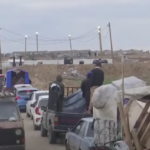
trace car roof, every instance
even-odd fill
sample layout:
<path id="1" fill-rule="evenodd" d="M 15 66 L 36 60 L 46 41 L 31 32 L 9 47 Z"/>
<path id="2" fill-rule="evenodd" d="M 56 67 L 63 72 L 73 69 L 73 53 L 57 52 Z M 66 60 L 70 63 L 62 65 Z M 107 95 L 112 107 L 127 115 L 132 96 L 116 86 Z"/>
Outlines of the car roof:
<path id="1" fill-rule="evenodd" d="M 93 117 L 88 117 L 90 118 L 82 118 L 81 120 L 88 122 L 93 122 L 94 117 L 93 119 Z"/>
<path id="2" fill-rule="evenodd" d="M 23 88 L 18 88 L 17 91 L 30 90 L 39 90 L 37 88 L 31 87 L 25 87 Z"/>
<path id="3" fill-rule="evenodd" d="M 49 95 L 42 95 L 44 96 L 40 96 L 39 99 L 39 100 L 44 99 L 50 98 L 49 97 Z"/>
<path id="4" fill-rule="evenodd" d="M 32 87 L 32 85 L 28 84 L 17 84 L 19 85 L 14 85 L 15 88 L 21 87 L 25 86 L 23 87 Z"/>
<path id="5" fill-rule="evenodd" d="M 43 93 L 48 93 L 50 91 L 44 91 L 40 90 L 42 91 L 37 91 L 33 92 L 36 94 Z"/>
<path id="6" fill-rule="evenodd" d="M 0 93 L 0 102 L 15 102 L 16 104 L 15 95 L 12 93 L 6 92 L 4 93 Z"/>

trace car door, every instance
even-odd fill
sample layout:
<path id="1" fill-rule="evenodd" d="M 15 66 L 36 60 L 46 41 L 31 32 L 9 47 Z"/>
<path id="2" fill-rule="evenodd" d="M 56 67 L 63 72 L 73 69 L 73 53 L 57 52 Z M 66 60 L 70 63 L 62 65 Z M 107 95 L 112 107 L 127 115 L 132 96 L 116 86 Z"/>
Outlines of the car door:
<path id="1" fill-rule="evenodd" d="M 75 140 L 76 145 L 75 146 L 75 150 L 80 150 L 78 149 L 82 150 L 84 149 L 80 149 L 81 146 L 84 142 L 85 130 L 87 126 L 87 122 L 85 120 L 81 127 L 79 133 L 76 135 Z"/>
<path id="2" fill-rule="evenodd" d="M 69 136 L 68 142 L 70 149 L 71 150 L 75 150 L 75 147 L 78 147 L 75 145 L 78 145 L 78 143 L 76 143 L 76 139 L 77 139 L 79 135 L 78 135 L 83 123 L 85 122 L 81 120 L 76 126 L 72 132 L 70 134 L 70 138 Z"/>

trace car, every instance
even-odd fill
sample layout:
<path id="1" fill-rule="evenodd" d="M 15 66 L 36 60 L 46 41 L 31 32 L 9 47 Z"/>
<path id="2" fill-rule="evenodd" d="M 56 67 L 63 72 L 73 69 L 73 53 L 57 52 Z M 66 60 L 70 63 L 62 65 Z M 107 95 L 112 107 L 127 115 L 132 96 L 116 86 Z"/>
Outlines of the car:
<path id="1" fill-rule="evenodd" d="M 65 138 L 65 142 L 66 150 L 95 150 L 94 137 L 94 132 L 92 128 L 93 122 L 93 118 L 91 117 L 89 118 L 83 118 L 78 122 L 74 128 L 71 129 L 73 130 L 68 131 Z"/>
<path id="2" fill-rule="evenodd" d="M 9 93 L 5 94 L 6 93 L 0 93 L 0 149 L 15 150 L 25 150 L 25 133 L 23 120 L 21 116 L 20 112 L 16 103 L 15 96 L 15 95 Z"/>
<path id="3" fill-rule="evenodd" d="M 34 130 L 36 130 L 40 129 L 41 123 L 41 118 L 43 110 L 40 109 L 44 106 L 45 108 L 48 104 L 48 100 L 49 96 L 47 95 L 45 96 L 40 96 L 38 101 L 36 102 L 38 103 L 31 104 L 31 107 L 33 107 L 33 111 L 34 109 L 32 116 L 33 114 L 33 124 Z"/>
<path id="4" fill-rule="evenodd" d="M 57 106 L 58 97 L 56 95 L 55 97 L 55 92 L 53 93 L 51 89 L 51 83 L 49 86 L 49 103 L 47 107 L 44 107 L 44 105 L 41 109 L 43 110 L 41 121 L 41 137 L 46 137 L 48 134 L 48 139 L 50 144 L 56 144 L 59 137 L 58 135 L 62 134 L 67 133 L 68 129 L 73 128 L 76 124 L 81 118 L 91 117 L 92 115 L 87 113 L 83 113 L 84 109 L 84 107 L 82 112 L 73 111 L 73 112 L 69 110 L 72 110 L 72 106 L 67 110 L 69 111 L 58 111 Z M 74 94 L 72 93 L 72 95 L 65 97 L 65 100 L 68 101 L 72 96 L 73 98 L 75 93 L 76 96 L 75 92 Z M 68 95 L 69 91 L 68 89 L 71 87 L 67 87 L 65 88 L 67 92 L 66 94 Z M 73 89 L 72 91 L 73 93 L 74 89 L 74 88 L 71 89 Z M 61 100 L 63 100 L 62 98 Z M 76 90 L 76 87 L 75 88 Z M 81 96 L 82 98 L 82 95 Z M 64 107 L 63 108 L 64 110 Z"/>
<path id="5" fill-rule="evenodd" d="M 24 88 L 17 88 L 16 91 L 16 101 L 20 110 L 26 110 L 26 106 L 28 99 L 29 101 L 30 96 L 34 91 L 38 91 L 38 89 L 33 87 L 28 87 Z"/>
<path id="6" fill-rule="evenodd" d="M 31 103 L 32 104 L 36 102 L 37 102 L 40 96 L 48 95 L 48 91 L 35 91 L 37 92 L 33 92 L 30 97 L 26 105 L 26 113 L 27 117 L 31 117 L 32 120 L 33 118 L 33 114 L 32 116 L 34 109 L 33 111 L 33 107 L 31 107 Z"/>
<path id="7" fill-rule="evenodd" d="M 32 87 L 32 85 L 30 84 L 16 84 L 18 85 L 14 85 L 14 87 L 15 89 L 20 88 L 28 87 Z"/>

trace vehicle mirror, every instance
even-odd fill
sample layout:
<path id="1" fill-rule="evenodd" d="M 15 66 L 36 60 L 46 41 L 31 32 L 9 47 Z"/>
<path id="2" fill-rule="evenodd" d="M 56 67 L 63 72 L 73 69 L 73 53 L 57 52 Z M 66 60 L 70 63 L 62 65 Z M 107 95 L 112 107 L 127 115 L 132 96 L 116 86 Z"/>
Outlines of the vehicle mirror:
<path id="1" fill-rule="evenodd" d="M 74 130 L 74 128 L 68 128 L 68 132 L 73 132 Z"/>
<path id="2" fill-rule="evenodd" d="M 45 111 L 43 110 L 46 110 L 46 108 L 47 107 L 43 106 L 42 105 L 41 110 Z"/>

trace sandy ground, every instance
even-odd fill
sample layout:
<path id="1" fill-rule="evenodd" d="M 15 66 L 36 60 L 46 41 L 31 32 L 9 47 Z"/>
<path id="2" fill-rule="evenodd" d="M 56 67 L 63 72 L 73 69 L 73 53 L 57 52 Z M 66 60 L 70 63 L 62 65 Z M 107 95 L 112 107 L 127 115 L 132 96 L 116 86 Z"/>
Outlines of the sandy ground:
<path id="1" fill-rule="evenodd" d="M 40 89 L 48 89 L 48 86 L 50 82 L 54 81 L 57 75 L 60 74 L 62 75 L 64 71 L 65 72 L 67 73 L 70 68 L 74 68 L 75 69 L 81 74 L 86 75 L 88 71 L 90 71 L 93 67 L 94 69 L 94 65 L 31 65 L 24 65 L 26 66 L 21 66 L 20 68 L 28 71 L 33 84 L 33 86 L 37 87 Z M 124 66 L 125 77 L 131 76 L 135 76 L 147 82 L 147 84 L 150 84 L 150 76 L 149 78 L 150 70 L 150 62 L 145 63 L 139 62 L 141 63 L 126 63 Z M 102 66 L 103 71 L 104 69 L 105 77 L 105 83 L 108 83 L 112 81 L 113 80 L 120 79 L 122 76 L 122 64 L 118 63 L 113 65 L 110 64 L 106 64 Z M 65 85 L 68 86 L 80 86 L 81 82 L 82 81 L 76 80 L 78 81 L 70 80 L 64 80 Z"/>
<path id="2" fill-rule="evenodd" d="M 65 147 L 63 143 L 64 143 L 63 140 L 64 142 L 64 138 L 58 140 L 58 144 L 54 145 L 50 145 L 48 142 L 48 138 L 46 137 L 44 138 L 40 136 L 40 131 L 34 131 L 33 127 L 33 123 L 31 119 L 26 117 L 25 113 L 22 113 L 22 117 L 24 118 L 25 129 L 26 139 L 26 150 L 65 150 Z"/>

